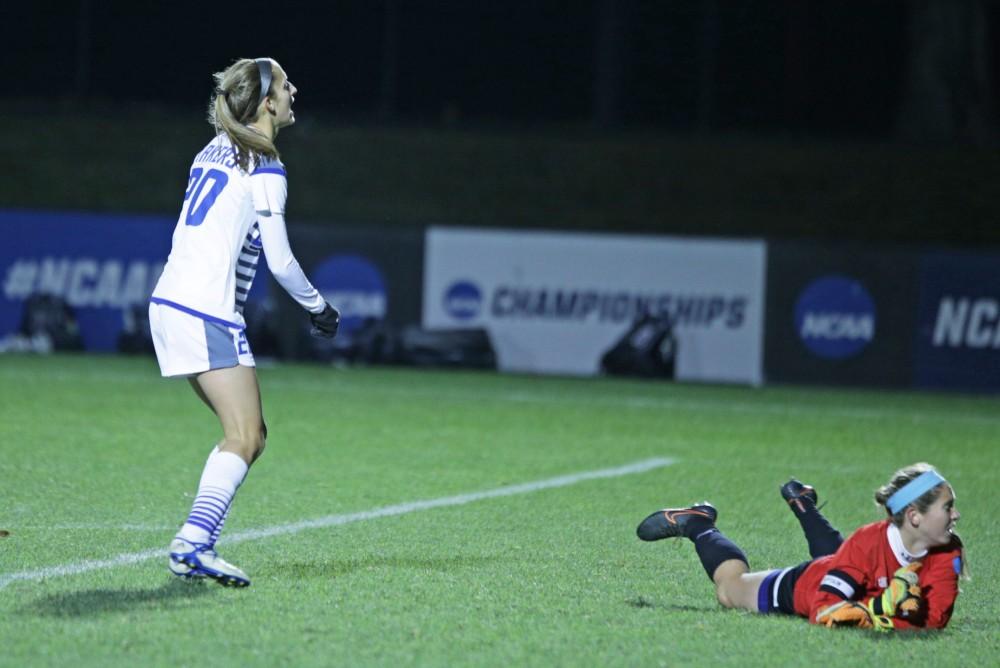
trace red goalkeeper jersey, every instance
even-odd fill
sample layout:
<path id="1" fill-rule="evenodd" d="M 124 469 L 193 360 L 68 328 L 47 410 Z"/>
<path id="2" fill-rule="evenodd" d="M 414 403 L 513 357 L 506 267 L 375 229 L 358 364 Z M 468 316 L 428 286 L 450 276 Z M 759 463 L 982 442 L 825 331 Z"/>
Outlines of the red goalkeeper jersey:
<path id="1" fill-rule="evenodd" d="M 896 570 L 915 561 L 923 562 L 918 574 L 923 600 L 921 612 L 917 617 L 907 620 L 892 618 L 895 629 L 944 628 L 950 620 L 958 593 L 958 579 L 962 569 L 962 543 L 956 535 L 948 545 L 932 548 L 922 555 L 911 555 L 905 550 L 898 530 L 888 519 L 860 527 L 842 544 L 835 554 L 816 559 L 806 569 L 795 585 L 794 604 L 796 613 L 815 623 L 818 612 L 845 599 L 863 601 L 880 594 L 886 588 Z"/>

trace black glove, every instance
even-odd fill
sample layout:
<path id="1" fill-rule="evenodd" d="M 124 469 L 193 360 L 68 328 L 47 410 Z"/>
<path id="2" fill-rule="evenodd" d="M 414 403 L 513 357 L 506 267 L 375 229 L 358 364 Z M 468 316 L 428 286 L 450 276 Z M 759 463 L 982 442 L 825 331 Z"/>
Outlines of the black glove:
<path id="1" fill-rule="evenodd" d="M 340 317 L 339 311 L 328 303 L 325 303 L 325 307 L 323 311 L 315 314 L 311 312 L 310 316 L 312 324 L 311 335 L 318 338 L 324 338 L 331 339 L 335 337 L 337 333 L 339 325 Z"/>

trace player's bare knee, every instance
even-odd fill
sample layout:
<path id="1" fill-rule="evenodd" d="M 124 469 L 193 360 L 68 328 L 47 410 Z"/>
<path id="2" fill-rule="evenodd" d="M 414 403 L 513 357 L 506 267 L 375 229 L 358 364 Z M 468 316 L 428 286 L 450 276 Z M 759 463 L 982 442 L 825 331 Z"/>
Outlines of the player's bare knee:
<path id="1" fill-rule="evenodd" d="M 736 607 L 736 603 L 725 585 L 716 585 L 716 596 L 719 604 L 726 608 L 732 608 Z"/>
<path id="2" fill-rule="evenodd" d="M 237 453 L 249 464 L 253 463 L 260 455 L 264 449 L 265 439 L 263 430 L 259 426 L 255 427 L 247 427 L 227 433 L 224 449 Z"/>
<path id="3" fill-rule="evenodd" d="M 267 428 L 262 422 L 260 429 L 257 433 L 257 437 L 254 441 L 252 449 L 253 453 L 252 457 L 252 461 L 256 461 L 264 452 L 266 446 Z"/>

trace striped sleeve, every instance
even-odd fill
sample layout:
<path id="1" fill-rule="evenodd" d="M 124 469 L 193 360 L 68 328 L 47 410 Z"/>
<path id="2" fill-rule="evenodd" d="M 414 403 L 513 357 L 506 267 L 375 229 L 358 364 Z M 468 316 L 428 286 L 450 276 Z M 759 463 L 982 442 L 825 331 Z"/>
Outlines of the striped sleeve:
<path id="1" fill-rule="evenodd" d="M 287 176 L 285 168 L 281 162 L 274 160 L 264 160 L 251 172 L 250 179 L 255 211 L 263 216 L 284 214 L 287 195 Z"/>

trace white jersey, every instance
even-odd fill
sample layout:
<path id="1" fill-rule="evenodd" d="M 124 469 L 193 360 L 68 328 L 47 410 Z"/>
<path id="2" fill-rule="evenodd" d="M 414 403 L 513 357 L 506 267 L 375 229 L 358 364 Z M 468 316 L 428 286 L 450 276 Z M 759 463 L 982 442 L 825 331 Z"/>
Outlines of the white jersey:
<path id="1" fill-rule="evenodd" d="M 287 185 L 285 167 L 278 161 L 264 158 L 245 172 L 236 164 L 236 151 L 225 133 L 217 135 L 193 160 L 182 209 L 173 235 L 170 255 L 154 290 L 151 301 L 238 328 L 245 327 L 242 311 L 263 249 L 272 274 L 297 302 L 310 312 L 318 313 L 325 307 L 324 299 L 305 276 L 290 250 L 284 220 Z"/>

